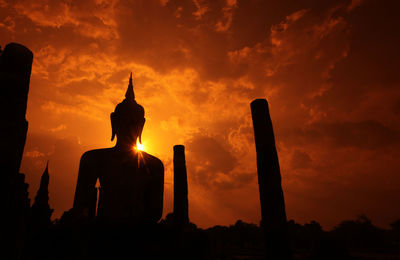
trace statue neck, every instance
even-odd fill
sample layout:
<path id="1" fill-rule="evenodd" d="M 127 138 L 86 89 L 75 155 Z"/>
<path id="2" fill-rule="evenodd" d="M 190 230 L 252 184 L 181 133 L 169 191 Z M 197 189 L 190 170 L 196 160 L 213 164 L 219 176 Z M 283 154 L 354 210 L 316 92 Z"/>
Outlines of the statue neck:
<path id="1" fill-rule="evenodd" d="M 134 142 L 131 140 L 126 140 L 117 137 L 117 142 L 115 146 L 115 148 L 122 151 L 131 152 L 136 144 L 136 142 Z M 136 141 L 136 138 L 135 139 Z"/>

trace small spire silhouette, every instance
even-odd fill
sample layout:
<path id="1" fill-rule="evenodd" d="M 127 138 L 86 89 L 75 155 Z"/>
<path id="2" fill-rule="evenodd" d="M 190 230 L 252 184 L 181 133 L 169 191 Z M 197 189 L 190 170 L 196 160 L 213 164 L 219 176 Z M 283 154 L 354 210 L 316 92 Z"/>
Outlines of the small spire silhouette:
<path id="1" fill-rule="evenodd" d="M 51 222 L 51 216 L 53 211 L 54 210 L 50 208 L 49 203 L 48 184 L 49 186 L 49 174 L 48 167 L 49 161 L 47 161 L 46 167 L 42 175 L 40 185 L 36 195 L 35 200 L 32 206 L 32 221 L 34 227 L 39 229 L 49 225 Z"/>
<path id="2" fill-rule="evenodd" d="M 47 161 L 46 167 L 43 173 L 41 178 L 41 182 L 40 186 L 42 189 L 46 189 L 47 191 L 49 182 L 49 176 L 48 167 L 49 161 Z"/>
<path id="3" fill-rule="evenodd" d="M 134 101 L 135 100 L 135 96 L 133 88 L 132 79 L 132 71 L 130 74 L 129 84 L 125 95 L 125 98 L 128 100 Z"/>

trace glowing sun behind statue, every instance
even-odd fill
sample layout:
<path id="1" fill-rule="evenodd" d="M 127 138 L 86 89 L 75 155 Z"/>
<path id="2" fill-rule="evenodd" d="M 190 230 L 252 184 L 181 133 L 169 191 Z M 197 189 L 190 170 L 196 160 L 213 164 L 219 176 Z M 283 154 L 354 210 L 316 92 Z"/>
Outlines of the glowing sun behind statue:
<path id="1" fill-rule="evenodd" d="M 142 144 L 138 141 L 137 140 L 136 147 L 133 147 L 137 150 L 140 151 L 145 151 L 145 148 L 143 144 Z"/>

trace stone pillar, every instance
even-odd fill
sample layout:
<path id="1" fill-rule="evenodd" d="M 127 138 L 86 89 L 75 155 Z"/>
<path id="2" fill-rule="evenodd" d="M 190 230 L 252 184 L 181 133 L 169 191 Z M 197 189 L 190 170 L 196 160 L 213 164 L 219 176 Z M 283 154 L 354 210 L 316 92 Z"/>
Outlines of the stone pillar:
<path id="1" fill-rule="evenodd" d="M 0 203 L 4 209 L 2 230 L 3 230 L 1 237 L 5 240 L 6 255 L 11 259 L 20 259 L 24 245 L 30 211 L 30 201 L 28 197 L 28 184 L 25 183 L 25 175 L 19 172 L 22 157 L 26 139 L 28 124 L 25 118 L 31 71 L 33 58 L 33 54 L 29 49 L 22 45 L 15 43 L 9 43 L 2 52 L 0 49 L 0 110 L 3 111 L 0 121 L 0 134 L 2 138 L 2 145 L 0 155 L 0 164 L 2 168 L 2 186 L 0 194 Z"/>
<path id="2" fill-rule="evenodd" d="M 181 227 L 189 223 L 188 210 L 188 197 L 187 174 L 185 158 L 185 149 L 183 145 L 175 145 L 173 149 L 174 149 L 174 156 L 173 160 L 174 166 L 174 222 L 176 226 Z"/>
<path id="3" fill-rule="evenodd" d="M 261 217 L 262 215 L 261 225 L 264 231 L 266 247 L 266 259 L 291 259 L 287 227 L 284 198 L 281 183 L 281 179 L 279 163 L 276 149 L 273 129 L 271 119 L 269 113 L 268 102 L 264 99 L 256 99 L 251 104 L 251 108 L 257 156 L 257 162 L 258 178 L 261 208 Z"/>
<path id="4" fill-rule="evenodd" d="M 25 118 L 30 79 L 31 69 L 33 58 L 32 52 L 24 46 L 16 43 L 11 43 L 5 46 L 4 51 L 0 52 L 0 102 L 0 109 L 5 112 L 0 120 L 2 121 L 0 132 L 3 140 L 2 149 L 3 150 L 1 160 L 2 169 L 8 174 L 18 174 L 21 161 L 25 143 L 28 124 Z"/>

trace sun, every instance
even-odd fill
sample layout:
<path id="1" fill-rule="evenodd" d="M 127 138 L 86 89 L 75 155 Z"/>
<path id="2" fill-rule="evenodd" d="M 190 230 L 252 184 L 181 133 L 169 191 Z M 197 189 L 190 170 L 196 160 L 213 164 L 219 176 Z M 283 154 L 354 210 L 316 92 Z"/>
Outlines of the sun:
<path id="1" fill-rule="evenodd" d="M 135 149 L 139 151 L 144 151 L 145 149 L 143 144 L 139 143 L 139 141 L 137 141 Z"/>

